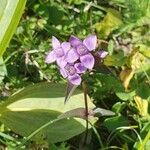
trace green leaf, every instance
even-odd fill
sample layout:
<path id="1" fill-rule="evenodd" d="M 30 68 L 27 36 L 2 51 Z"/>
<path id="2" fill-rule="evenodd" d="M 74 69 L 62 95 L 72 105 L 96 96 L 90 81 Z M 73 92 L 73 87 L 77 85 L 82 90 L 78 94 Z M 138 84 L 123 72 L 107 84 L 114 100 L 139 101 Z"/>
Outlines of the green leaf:
<path id="1" fill-rule="evenodd" d="M 126 103 L 124 102 L 118 102 L 114 104 L 112 108 L 113 111 L 117 113 L 121 113 L 124 108 L 126 107 Z"/>
<path id="2" fill-rule="evenodd" d="M 72 117 L 86 118 L 86 113 L 85 115 L 86 109 L 84 108 L 80 108 L 82 107 L 74 109 L 73 109 L 62 114 L 57 117 L 60 119 Z M 90 110 L 88 110 L 92 112 L 94 111 Z M 93 112 L 92 115 L 93 117 Z M 88 113 L 88 115 L 89 115 L 89 114 Z"/>
<path id="3" fill-rule="evenodd" d="M 104 124 L 110 131 L 114 130 L 119 127 L 126 126 L 128 125 L 128 122 L 124 117 L 120 116 L 117 116 L 113 117 L 105 119 Z"/>
<path id="4" fill-rule="evenodd" d="M 141 53 L 145 56 L 149 58 L 150 58 L 150 48 L 146 45 L 141 45 L 143 44 L 139 45 L 140 47 L 139 52 L 140 50 L 140 54 Z"/>
<path id="5" fill-rule="evenodd" d="M 146 122 L 140 132 L 140 135 L 142 139 L 143 139 L 150 130 L 150 121 Z"/>
<path id="6" fill-rule="evenodd" d="M 67 103 L 64 106 L 65 90 L 65 85 L 59 84 L 42 83 L 40 84 L 34 85 L 27 87 L 19 92 L 10 97 L 7 101 L 0 106 L 0 120 L 13 131 L 23 136 L 28 136 L 33 132 L 43 125 L 50 121 L 55 119 L 60 115 L 66 112 L 77 108 L 82 107 L 84 108 L 84 97 L 81 91 L 77 90 Z M 78 118 L 72 118 L 68 119 L 63 119 L 56 122 L 52 124 L 47 127 L 34 137 L 34 139 L 45 138 L 49 140 L 54 143 L 66 140 L 83 132 L 86 128 L 86 121 L 82 119 Z M 89 98 L 88 99 L 88 104 L 89 108 L 93 109 L 95 107 L 93 103 L 91 102 Z M 95 118 L 94 118 L 90 121 L 94 122 Z"/>
<path id="7" fill-rule="evenodd" d="M 125 101 L 127 100 L 134 99 L 132 98 L 136 95 L 136 91 L 129 92 L 117 91 L 116 94 L 120 99 Z"/>
<path id="8" fill-rule="evenodd" d="M 15 141 L 15 138 L 7 134 L 0 132 L 0 137 L 4 137 L 3 138 L 8 140 Z"/>
<path id="9" fill-rule="evenodd" d="M 3 81 L 4 77 L 7 73 L 6 67 L 3 61 L 3 59 L 4 58 L 0 57 L 0 83 Z"/>
<path id="10" fill-rule="evenodd" d="M 54 6 L 48 8 L 49 12 L 49 19 L 50 23 L 53 23 L 55 25 L 62 24 L 63 16 L 64 16 L 64 12 L 56 7 Z"/>
<path id="11" fill-rule="evenodd" d="M 139 95 L 142 99 L 146 99 L 150 97 L 150 88 L 148 84 L 142 83 L 139 85 L 138 86 L 136 93 L 137 91 L 137 95 Z"/>
<path id="12" fill-rule="evenodd" d="M 7 2 L 6 0 L 2 1 L 2 0 L 0 2 L 0 20 L 4 12 L 3 10 L 5 9 Z"/>
<path id="13" fill-rule="evenodd" d="M 94 111 L 94 116 L 100 117 L 103 116 L 111 116 L 115 115 L 115 113 L 109 110 L 108 110 L 101 108 L 98 108 L 94 109 L 93 113 Z"/>
<path id="14" fill-rule="evenodd" d="M 114 45 L 114 41 L 112 40 L 111 39 L 108 43 L 108 49 L 109 55 L 112 55 L 113 53 Z"/>
<path id="15" fill-rule="evenodd" d="M 140 147 L 141 149 L 142 150 L 143 147 L 144 150 L 148 150 L 147 147 L 150 143 L 149 138 L 150 140 L 150 121 L 146 122 L 140 132 L 140 136 L 142 140 L 143 141 L 138 141 L 134 144 L 134 148 L 139 150 Z"/>
<path id="16" fill-rule="evenodd" d="M 26 0 L 0 0 L 0 56 L 2 56 L 9 43 L 9 42 L 13 35 L 18 24 L 24 9 L 26 2 Z"/>
<path id="17" fill-rule="evenodd" d="M 103 22 L 97 23 L 96 22 L 95 27 L 97 31 L 98 32 L 100 33 L 100 37 L 103 38 L 107 38 L 108 36 L 113 30 L 118 28 L 122 23 L 122 19 L 121 15 L 117 10 L 109 8 L 107 11 L 107 13 L 103 20 L 101 21 Z"/>
<path id="18" fill-rule="evenodd" d="M 136 142 L 134 146 L 136 149 L 141 150 L 149 150 L 150 140 L 149 141 L 150 136 L 150 132 L 149 130 L 146 136 L 145 136 L 141 143 L 140 142 Z"/>
<path id="19" fill-rule="evenodd" d="M 150 146 L 150 140 L 148 140 L 144 147 L 146 149 L 144 150 L 149 150 Z"/>
<path id="20" fill-rule="evenodd" d="M 127 57 L 125 57 L 123 52 L 121 50 L 119 53 L 111 55 L 108 55 L 104 60 L 104 64 L 107 66 L 116 66 L 114 67 L 119 66 L 124 66 L 122 65 L 126 64 L 127 60 Z"/>

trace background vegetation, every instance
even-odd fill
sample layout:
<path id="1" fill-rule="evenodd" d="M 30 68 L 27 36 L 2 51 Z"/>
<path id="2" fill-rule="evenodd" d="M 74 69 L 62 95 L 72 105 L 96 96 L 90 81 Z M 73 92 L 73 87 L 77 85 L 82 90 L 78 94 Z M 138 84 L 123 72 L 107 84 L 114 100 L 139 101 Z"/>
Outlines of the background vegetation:
<path id="1" fill-rule="evenodd" d="M 89 141 L 84 148 L 91 150 L 104 149 L 117 149 L 128 150 L 132 149 L 143 150 L 149 150 L 150 144 L 150 111 L 149 107 L 150 103 L 150 20 L 150 0 L 105 0 L 101 1 L 97 0 L 92 1 L 76 0 L 33 0 L 27 1 L 25 9 L 20 22 L 6 51 L 1 59 L 0 72 L 0 99 L 2 104 L 14 93 L 25 87 L 41 82 L 65 83 L 65 81 L 60 75 L 55 64 L 49 65 L 45 64 L 44 59 L 46 54 L 51 48 L 51 37 L 55 36 L 63 41 L 67 40 L 70 35 L 75 35 L 82 39 L 91 34 L 96 34 L 99 39 L 99 48 L 108 51 L 109 54 L 104 61 L 99 64 L 92 74 L 85 76 L 88 86 L 88 90 L 89 96 L 93 99 L 96 106 L 114 111 L 116 115 L 112 117 L 100 117 L 89 132 Z M 77 135 L 69 140 L 66 139 L 62 142 L 54 143 L 51 136 L 49 140 L 45 140 L 41 137 L 34 141 L 30 140 L 24 143 L 20 149 L 58 149 L 63 150 L 78 149 L 83 141 L 83 134 Z M 20 130 L 15 133 L 16 130 L 10 130 L 10 125 L 1 118 L 0 135 L 1 148 L 16 149 L 20 143 L 24 142 L 24 134 L 17 134 Z M 76 133 L 82 133 L 76 130 L 76 126 L 72 129 Z M 56 132 L 53 136 L 57 136 Z"/>

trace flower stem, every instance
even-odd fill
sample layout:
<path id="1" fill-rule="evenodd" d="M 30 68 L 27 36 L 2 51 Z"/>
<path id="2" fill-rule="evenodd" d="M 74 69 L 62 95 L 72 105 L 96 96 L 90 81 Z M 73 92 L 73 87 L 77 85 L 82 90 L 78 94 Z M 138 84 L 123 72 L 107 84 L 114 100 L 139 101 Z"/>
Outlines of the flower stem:
<path id="1" fill-rule="evenodd" d="M 87 96 L 87 92 L 86 83 L 84 81 L 82 84 L 84 94 L 85 108 L 85 115 L 88 119 L 88 107 Z"/>
<path id="2" fill-rule="evenodd" d="M 89 112 L 88 114 L 88 108 L 87 95 L 87 89 L 86 84 L 83 80 L 82 85 L 82 86 L 84 94 L 85 110 L 85 114 L 86 124 L 86 132 L 84 142 L 85 145 L 87 141 L 88 131 L 88 116 Z"/>
<path id="3" fill-rule="evenodd" d="M 102 11 L 107 12 L 107 8 L 100 6 L 94 3 L 91 3 L 91 6 L 96 8 Z M 82 3 L 87 4 L 88 4 L 90 3 L 86 1 L 82 1 Z"/>

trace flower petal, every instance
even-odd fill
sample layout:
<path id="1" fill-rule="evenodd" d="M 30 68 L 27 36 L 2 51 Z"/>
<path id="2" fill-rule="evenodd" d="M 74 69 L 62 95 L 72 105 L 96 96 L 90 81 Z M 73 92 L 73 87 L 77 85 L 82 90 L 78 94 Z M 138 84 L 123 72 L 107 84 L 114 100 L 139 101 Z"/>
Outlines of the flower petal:
<path id="1" fill-rule="evenodd" d="M 53 49 L 56 49 L 60 47 L 60 42 L 56 37 L 52 36 L 52 45 Z"/>
<path id="2" fill-rule="evenodd" d="M 80 85 L 81 83 L 81 79 L 80 75 L 76 74 L 72 76 L 68 76 L 68 78 L 69 82 L 70 82 L 74 85 Z"/>
<path id="3" fill-rule="evenodd" d="M 58 58 L 56 61 L 58 66 L 61 68 L 65 67 L 67 65 L 67 61 L 63 58 L 65 57 L 60 57 L 62 58 Z"/>
<path id="4" fill-rule="evenodd" d="M 82 44 L 82 41 L 76 37 L 72 35 L 71 36 L 69 40 L 69 42 L 70 42 L 72 46 L 76 47 L 78 45 Z"/>
<path id="5" fill-rule="evenodd" d="M 50 51 L 47 55 L 45 59 L 45 62 L 49 64 L 50 63 L 54 63 L 52 62 L 56 61 L 56 56 L 54 51 Z"/>
<path id="6" fill-rule="evenodd" d="M 68 76 L 66 70 L 64 68 L 60 68 L 60 72 L 64 79 L 65 78 Z"/>
<path id="7" fill-rule="evenodd" d="M 54 50 L 56 57 L 56 58 L 60 58 L 64 56 L 65 55 L 64 50 L 60 47 Z"/>
<path id="8" fill-rule="evenodd" d="M 61 46 L 65 53 L 67 53 L 71 47 L 71 44 L 68 42 L 63 42 L 61 45 Z"/>
<path id="9" fill-rule="evenodd" d="M 80 57 L 80 62 L 81 60 L 82 65 L 89 69 L 92 69 L 94 65 L 95 61 L 95 60 L 92 54 L 89 53 L 89 54 L 84 55 Z"/>
<path id="10" fill-rule="evenodd" d="M 77 54 L 76 49 L 72 48 L 73 49 L 70 49 L 66 56 L 66 61 L 70 63 L 72 63 L 76 61 L 79 57 L 78 52 Z"/>
<path id="11" fill-rule="evenodd" d="M 76 72 L 80 74 L 85 72 L 87 69 L 86 67 L 81 64 L 83 63 L 76 63 L 74 66 L 76 70 Z"/>
<path id="12" fill-rule="evenodd" d="M 92 36 L 88 36 L 88 37 L 84 39 L 83 43 L 87 48 L 90 52 L 91 51 L 95 49 L 96 47 L 97 41 L 97 39 L 96 35 L 90 35 Z"/>
<path id="13" fill-rule="evenodd" d="M 108 54 L 108 52 L 103 50 L 99 50 L 101 51 L 96 52 L 97 56 L 101 58 L 105 58 Z"/>

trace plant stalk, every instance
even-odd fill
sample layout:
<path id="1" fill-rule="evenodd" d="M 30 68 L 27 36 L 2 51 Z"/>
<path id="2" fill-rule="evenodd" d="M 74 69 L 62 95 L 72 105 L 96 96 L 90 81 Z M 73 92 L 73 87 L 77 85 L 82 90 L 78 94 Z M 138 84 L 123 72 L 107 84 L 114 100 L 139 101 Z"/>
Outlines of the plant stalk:
<path id="1" fill-rule="evenodd" d="M 86 124 L 86 131 L 85 135 L 84 144 L 86 144 L 88 135 L 88 114 L 89 116 L 88 107 L 87 92 L 87 89 L 86 84 L 83 80 L 82 85 L 82 86 L 84 94 L 85 110 L 85 114 Z"/>

